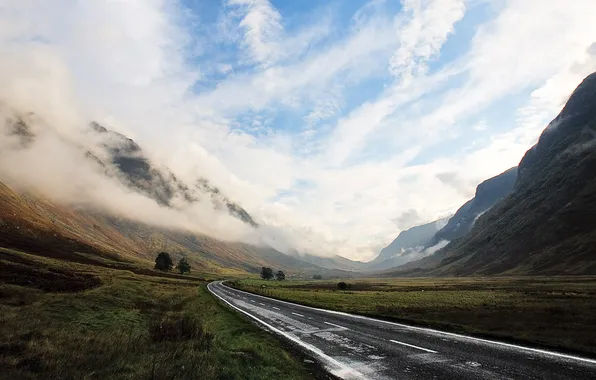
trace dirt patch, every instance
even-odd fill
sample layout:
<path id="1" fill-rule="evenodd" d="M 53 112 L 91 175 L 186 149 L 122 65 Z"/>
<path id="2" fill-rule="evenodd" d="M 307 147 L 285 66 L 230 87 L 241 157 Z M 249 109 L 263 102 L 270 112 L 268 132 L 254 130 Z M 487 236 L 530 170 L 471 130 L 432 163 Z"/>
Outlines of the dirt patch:
<path id="1" fill-rule="evenodd" d="M 72 272 L 63 269 L 49 268 L 44 268 L 18 263 L 0 260 L 0 283 L 16 285 L 35 288 L 51 292 L 76 292 L 96 287 L 101 285 L 101 281 L 98 277 L 88 274 Z"/>

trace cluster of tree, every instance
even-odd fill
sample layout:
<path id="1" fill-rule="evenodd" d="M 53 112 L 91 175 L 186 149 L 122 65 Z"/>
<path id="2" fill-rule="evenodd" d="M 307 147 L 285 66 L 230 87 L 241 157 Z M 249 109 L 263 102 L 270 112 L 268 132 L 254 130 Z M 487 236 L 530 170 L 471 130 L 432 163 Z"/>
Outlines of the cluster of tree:
<path id="1" fill-rule="evenodd" d="M 342 281 L 337 284 L 338 289 L 342 290 L 346 290 L 351 288 L 351 285 L 345 282 Z"/>
<path id="2" fill-rule="evenodd" d="M 284 272 L 280 270 L 276 273 L 274 274 L 273 270 L 271 268 L 267 267 L 262 267 L 262 269 L 260 275 L 262 279 L 267 280 L 273 279 L 275 277 L 278 281 L 282 281 L 285 280 L 285 276 Z"/>
<path id="3" fill-rule="evenodd" d="M 320 280 L 322 279 L 322 275 L 318 274 L 316 274 L 311 277 L 316 280 Z"/>
<path id="4" fill-rule="evenodd" d="M 167 252 L 160 252 L 157 256 L 155 260 L 155 269 L 163 271 L 171 271 L 174 266 L 173 262 L 170 256 Z M 182 274 L 191 272 L 191 267 L 186 258 L 181 258 L 175 267 L 176 271 L 177 270 Z"/>

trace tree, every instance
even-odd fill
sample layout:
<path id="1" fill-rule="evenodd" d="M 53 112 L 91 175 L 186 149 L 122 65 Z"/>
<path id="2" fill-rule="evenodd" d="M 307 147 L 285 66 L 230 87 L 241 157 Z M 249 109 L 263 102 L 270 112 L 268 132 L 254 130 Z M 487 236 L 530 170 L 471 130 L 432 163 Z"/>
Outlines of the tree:
<path id="1" fill-rule="evenodd" d="M 270 268 L 266 267 L 262 267 L 262 269 L 260 275 L 262 279 L 267 280 L 271 279 L 274 277 L 273 270 Z"/>
<path id="2" fill-rule="evenodd" d="M 320 280 L 322 279 L 322 275 L 318 274 L 315 275 L 314 274 L 312 278 L 316 280 Z"/>
<path id="3" fill-rule="evenodd" d="M 276 274 L 276 278 L 278 281 L 282 281 L 285 280 L 285 275 L 283 271 L 279 270 Z"/>
<path id="4" fill-rule="evenodd" d="M 190 273 L 191 271 L 191 267 L 186 258 L 182 258 L 178 263 L 176 266 L 176 269 L 181 273 L 179 274 Z"/>
<path id="5" fill-rule="evenodd" d="M 339 282 L 337 285 L 340 290 L 345 290 L 349 288 L 349 285 L 346 283 L 342 281 L 343 282 Z"/>
<path id="6" fill-rule="evenodd" d="M 163 271 L 170 271 L 174 265 L 170 256 L 167 252 L 160 252 L 156 258 L 155 261 L 155 269 L 157 269 Z"/>

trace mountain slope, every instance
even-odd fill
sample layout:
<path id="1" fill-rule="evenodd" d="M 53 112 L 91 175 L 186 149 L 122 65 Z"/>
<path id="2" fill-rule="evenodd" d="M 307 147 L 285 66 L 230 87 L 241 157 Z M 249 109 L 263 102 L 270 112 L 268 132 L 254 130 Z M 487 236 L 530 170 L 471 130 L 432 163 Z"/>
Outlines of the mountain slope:
<path id="1" fill-rule="evenodd" d="M 313 273 L 329 272 L 317 266 L 286 255 L 271 248 L 253 246 L 241 243 L 225 242 L 206 236 L 159 228 L 113 216 L 95 210 L 69 207 L 51 201 L 39 195 L 30 192 L 18 191 L 0 182 L 0 247 L 13 248 L 36 254 L 81 262 L 100 261 L 104 258 L 121 262 L 144 262 L 147 266 L 154 260 L 156 252 L 164 250 L 168 252 L 177 260 L 182 257 L 187 257 L 195 270 L 214 273 L 236 273 L 259 272 L 262 266 L 267 266 L 290 273 Z"/>
<path id="2" fill-rule="evenodd" d="M 425 247 L 441 227 L 446 223 L 448 218 L 445 218 L 422 225 L 413 227 L 407 230 L 402 231 L 387 247 L 383 248 L 377 257 L 368 263 L 366 269 L 371 270 L 386 269 L 400 265 L 418 258 Z"/>
<path id="3" fill-rule="evenodd" d="M 178 179 L 169 169 L 156 166 L 146 155 L 142 149 L 137 143 L 123 135 L 109 130 L 95 122 L 91 122 L 91 130 L 96 133 L 102 142 L 96 149 L 100 149 L 104 152 L 86 153 L 102 166 L 105 167 L 105 163 L 97 156 L 106 156 L 118 171 L 118 177 L 125 185 L 154 199 L 160 204 L 166 206 L 171 206 L 175 200 L 190 203 L 198 202 L 205 197 L 210 199 L 215 208 L 226 207 L 229 213 L 253 227 L 259 226 L 246 211 L 223 195 L 218 188 L 214 187 L 205 178 L 198 178 L 194 184 L 189 185 Z"/>
<path id="4" fill-rule="evenodd" d="M 517 175 L 517 167 L 513 167 L 502 173 L 483 182 L 477 186 L 474 198 L 467 202 L 460 208 L 443 228 L 437 232 L 434 236 L 426 245 L 426 247 L 434 246 L 442 241 L 450 241 L 462 237 L 470 231 L 478 218 L 499 201 L 505 197 L 513 190 Z"/>
<path id="5" fill-rule="evenodd" d="M 469 275 L 474 274 L 539 274 L 543 275 L 580 274 L 596 274 L 596 133 L 596 73 L 592 73 L 578 86 L 561 112 L 543 132 L 537 144 L 526 153 L 519 165 L 519 175 L 513 192 L 506 198 L 480 217 L 470 233 L 462 239 L 451 243 L 443 250 L 432 256 L 415 263 L 410 263 L 391 274 Z"/>

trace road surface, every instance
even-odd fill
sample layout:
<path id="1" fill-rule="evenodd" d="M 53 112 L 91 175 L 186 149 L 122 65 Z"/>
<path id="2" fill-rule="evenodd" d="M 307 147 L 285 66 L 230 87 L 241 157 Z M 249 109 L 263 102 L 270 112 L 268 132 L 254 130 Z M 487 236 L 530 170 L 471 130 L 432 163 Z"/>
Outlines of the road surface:
<path id="1" fill-rule="evenodd" d="M 290 341 L 322 364 L 331 374 L 344 379 L 571 379 L 596 379 L 596 360 L 529 348 L 429 329 L 410 326 L 343 313 L 308 307 L 256 295 L 231 288 L 218 281 L 208 284 L 209 291 L 227 305 L 249 317 L 260 326 Z"/>

